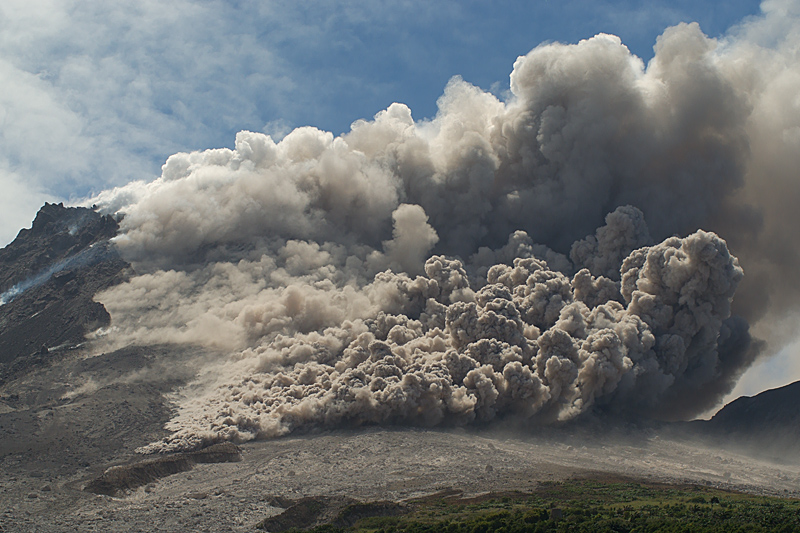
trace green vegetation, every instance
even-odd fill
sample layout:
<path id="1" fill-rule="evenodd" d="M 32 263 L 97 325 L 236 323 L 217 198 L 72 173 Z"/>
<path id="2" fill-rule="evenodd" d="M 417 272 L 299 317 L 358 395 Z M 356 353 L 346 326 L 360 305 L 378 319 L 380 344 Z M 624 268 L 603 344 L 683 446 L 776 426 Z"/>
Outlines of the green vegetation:
<path id="1" fill-rule="evenodd" d="M 311 530 L 318 533 L 351 532 L 442 532 L 446 533 L 531 532 L 756 532 L 800 532 L 800 500 L 755 496 L 730 492 L 704 487 L 579 480 L 548 484 L 531 494 L 515 493 L 493 494 L 475 498 L 459 499 L 446 495 L 430 497 L 410 502 L 406 513 L 400 516 L 374 516 L 361 519 L 349 527 L 319 526 Z"/>

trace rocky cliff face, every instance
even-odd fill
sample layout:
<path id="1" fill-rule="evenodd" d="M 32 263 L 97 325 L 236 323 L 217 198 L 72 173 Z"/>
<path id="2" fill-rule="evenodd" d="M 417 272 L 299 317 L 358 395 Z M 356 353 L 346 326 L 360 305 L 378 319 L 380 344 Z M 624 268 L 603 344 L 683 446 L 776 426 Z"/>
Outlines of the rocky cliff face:
<path id="1" fill-rule="evenodd" d="M 90 209 L 66 207 L 61 204 L 45 204 L 38 213 L 31 228 L 21 230 L 13 242 L 0 251 L 0 382 L 44 364 L 53 356 L 52 351 L 64 350 L 81 343 L 89 331 L 108 325 L 110 318 L 103 305 L 92 300 L 95 293 L 122 280 L 129 265 L 119 257 L 109 240 L 118 230 L 117 222 L 109 216 L 103 216 Z"/>

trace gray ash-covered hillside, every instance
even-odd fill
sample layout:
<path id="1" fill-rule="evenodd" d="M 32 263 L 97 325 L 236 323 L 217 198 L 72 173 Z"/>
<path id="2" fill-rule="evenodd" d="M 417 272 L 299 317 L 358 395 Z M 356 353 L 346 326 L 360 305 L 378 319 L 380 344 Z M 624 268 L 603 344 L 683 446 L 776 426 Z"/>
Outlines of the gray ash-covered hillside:
<path id="1" fill-rule="evenodd" d="M 65 207 L 61 204 L 45 204 L 38 213 L 30 229 L 22 229 L 14 241 L 0 251 L 0 381 L 5 381 L 17 374 L 26 372 L 55 356 L 50 351 L 60 352 L 84 343 L 86 334 L 110 323 L 110 316 L 101 304 L 92 300 L 96 293 L 122 281 L 129 265 L 121 259 L 109 241 L 117 232 L 119 226 L 113 218 L 83 207 Z"/>
<path id="2" fill-rule="evenodd" d="M 91 474 L 100 475 L 110 462 L 133 453 L 133 449 L 163 435 L 162 425 L 169 420 L 170 408 L 166 395 L 188 380 L 191 373 L 179 365 L 186 351 L 176 346 L 123 347 L 107 350 L 87 340 L 87 336 L 111 325 L 111 317 L 102 304 L 94 300 L 97 293 L 126 280 L 132 271 L 110 241 L 119 233 L 116 219 L 87 208 L 45 203 L 30 228 L 21 230 L 14 241 L 0 251 L 0 434 L 0 459 L 7 483 L 33 474 L 37 480 Z"/>

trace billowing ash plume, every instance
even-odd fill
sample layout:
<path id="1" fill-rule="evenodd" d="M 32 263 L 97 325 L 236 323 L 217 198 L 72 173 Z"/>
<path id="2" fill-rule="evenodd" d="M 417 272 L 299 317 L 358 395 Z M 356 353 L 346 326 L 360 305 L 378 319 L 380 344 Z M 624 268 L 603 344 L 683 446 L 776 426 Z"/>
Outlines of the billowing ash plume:
<path id="1" fill-rule="evenodd" d="M 800 138 L 790 134 L 800 123 L 767 121 L 771 110 L 782 103 L 798 119 L 796 93 L 772 89 L 774 79 L 797 89 L 798 62 L 788 61 L 796 37 L 789 31 L 777 35 L 778 46 L 759 47 L 758 33 L 783 17 L 789 4 L 765 4 L 765 16 L 738 29 L 737 39 L 720 43 L 703 35 L 696 23 L 666 29 L 647 68 L 616 37 L 602 34 L 574 45 L 544 44 L 515 61 L 507 103 L 457 78 L 448 83 L 434 119 L 415 123 L 407 106 L 394 104 L 340 137 L 308 127 L 296 129 L 277 144 L 267 135 L 241 131 L 233 148 L 170 156 L 159 179 L 108 191 L 91 200 L 106 212 L 124 213 L 117 245 L 141 274 L 97 296 L 113 316 L 110 341 L 203 343 L 231 354 L 186 389 L 169 438 L 143 451 L 189 449 L 213 442 L 278 436 L 299 428 L 364 423 L 458 424 L 510 415 L 539 422 L 567 420 L 593 409 L 671 418 L 690 416 L 714 405 L 756 355 L 747 320 L 763 323 L 786 309 L 798 286 L 777 290 L 780 275 L 800 262 L 776 243 L 789 241 L 787 224 L 798 216 L 788 197 L 770 191 L 787 189 Z M 747 272 L 747 278 L 726 244 L 717 234 L 727 237 Z M 769 140 L 777 161 L 760 153 Z M 774 220 L 771 203 L 785 220 Z"/>
<path id="2" fill-rule="evenodd" d="M 434 255 L 425 264 L 425 275 L 413 277 L 388 271 L 377 275 L 363 290 L 375 302 L 371 318 L 358 319 L 304 334 L 282 335 L 255 350 L 250 358 L 259 362 L 182 411 L 170 425 L 175 434 L 143 451 L 195 448 L 226 439 L 238 441 L 279 436 L 300 427 L 341 424 L 390 423 L 440 424 L 490 420 L 504 413 L 542 421 L 567 420 L 587 411 L 594 403 L 651 414 L 671 409 L 670 394 L 693 394 L 717 379 L 721 355 L 718 343 L 742 271 L 722 240 L 713 234 L 700 231 L 684 239 L 671 238 L 658 245 L 637 249 L 621 265 L 622 285 L 583 268 L 571 279 L 535 257 L 517 257 L 511 266 L 500 264 L 490 267 L 484 287 L 473 292 L 461 262 Z M 311 312 L 303 295 L 288 293 L 280 302 L 288 312 L 292 303 L 300 318 Z"/>

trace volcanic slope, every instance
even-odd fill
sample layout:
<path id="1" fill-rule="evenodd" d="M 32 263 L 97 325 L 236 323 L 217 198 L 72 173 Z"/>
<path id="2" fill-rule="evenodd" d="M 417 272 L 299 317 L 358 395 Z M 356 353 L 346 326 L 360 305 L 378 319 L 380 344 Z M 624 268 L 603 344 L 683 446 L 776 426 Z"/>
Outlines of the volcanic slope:
<path id="1" fill-rule="evenodd" d="M 117 233 L 118 224 L 111 216 L 101 215 L 90 209 L 46 203 L 37 214 L 31 228 L 21 230 L 15 240 L 0 251 L 0 383 L 48 363 L 59 352 L 73 348 L 84 342 L 86 333 L 109 324 L 110 318 L 103 305 L 93 301 L 94 293 L 124 280 L 128 263 L 121 259 L 109 241 Z"/>
<path id="2" fill-rule="evenodd" d="M 759 493 L 794 495 L 800 479 L 800 467 L 793 464 L 776 465 L 737 454 L 664 439 L 652 427 L 612 426 L 601 419 L 583 419 L 555 428 L 505 428 L 497 424 L 471 429 L 440 430 L 372 427 L 308 432 L 274 440 L 250 442 L 241 446 L 241 461 L 210 464 L 191 458 L 144 459 L 133 450 L 169 435 L 163 428 L 173 415 L 171 400 L 191 382 L 206 361 L 220 356 L 209 349 L 186 345 L 155 345 L 106 348 L 100 341 L 84 342 L 85 333 L 110 324 L 104 308 L 92 300 L 94 292 L 125 279 L 129 266 L 117 256 L 108 240 L 116 231 L 115 221 L 89 210 L 45 205 L 33 226 L 0 254 L 3 259 L 2 347 L 0 398 L 0 523 L 7 531 L 63 531 L 77 528 L 110 531 L 172 531 L 180 529 L 250 531 L 267 517 L 279 514 L 284 501 L 322 496 L 399 501 L 452 487 L 470 494 L 498 490 L 531 490 L 540 483 L 584 475 L 620 474 L 649 480 L 694 483 Z M 143 476 L 144 486 L 126 479 L 114 496 L 98 495 L 85 490 L 126 471 Z M 35 320 L 46 312 L 55 322 Z"/>

